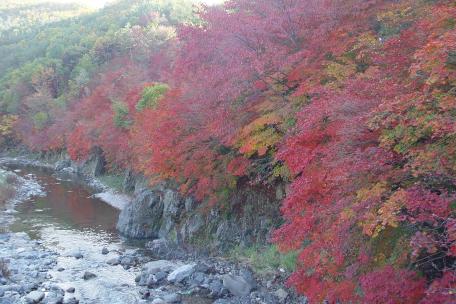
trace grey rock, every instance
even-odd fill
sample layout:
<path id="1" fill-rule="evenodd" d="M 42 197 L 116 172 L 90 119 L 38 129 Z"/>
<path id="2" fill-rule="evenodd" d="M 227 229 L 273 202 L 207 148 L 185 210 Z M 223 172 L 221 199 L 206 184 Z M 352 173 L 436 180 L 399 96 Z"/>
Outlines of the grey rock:
<path id="1" fill-rule="evenodd" d="M 172 283 L 179 283 L 189 277 L 194 273 L 196 268 L 196 264 L 187 264 L 189 265 L 184 265 L 176 269 L 168 275 L 167 280 Z"/>
<path id="2" fill-rule="evenodd" d="M 130 171 L 127 171 L 124 177 L 122 184 L 122 190 L 125 192 L 134 192 L 135 190 L 135 178 L 133 172 L 129 170 Z"/>
<path id="3" fill-rule="evenodd" d="M 43 292 L 39 291 L 33 291 L 26 295 L 25 299 L 27 303 L 40 303 L 42 299 L 43 299 L 45 295 Z"/>
<path id="4" fill-rule="evenodd" d="M 57 171 L 62 171 L 62 170 L 71 166 L 71 160 L 67 159 L 59 161 L 55 164 L 54 170 Z"/>
<path id="5" fill-rule="evenodd" d="M 221 222 L 217 228 L 215 235 L 217 248 L 218 247 L 223 250 L 229 248 L 234 244 L 238 244 L 240 240 L 242 231 L 241 232 L 241 227 L 237 224 L 231 221 L 226 220 Z"/>
<path id="6" fill-rule="evenodd" d="M 165 238 L 170 235 L 171 231 L 175 228 L 175 225 L 179 218 L 184 207 L 184 203 L 178 192 L 170 189 L 165 189 L 162 193 L 163 211 L 162 220 L 162 224 L 159 231 L 159 237 Z"/>
<path id="7" fill-rule="evenodd" d="M 109 252 L 108 248 L 104 247 L 103 248 L 101 252 L 103 255 L 107 255 Z"/>
<path id="8" fill-rule="evenodd" d="M 137 239 L 154 238 L 158 237 L 158 235 L 162 221 L 162 216 L 164 207 L 161 194 L 158 191 L 144 190 L 136 196 L 133 202 L 121 211 L 118 222 L 116 227 L 120 233 L 128 237 Z"/>
<path id="9" fill-rule="evenodd" d="M 289 295 L 288 292 L 281 288 L 282 289 L 279 289 L 274 293 L 275 295 L 278 299 L 280 303 L 285 303 L 285 302 Z"/>
<path id="10" fill-rule="evenodd" d="M 240 276 L 242 276 L 252 287 L 252 289 L 256 289 L 257 285 L 257 281 L 256 283 L 253 273 L 250 270 L 246 268 L 242 268 L 240 271 Z"/>
<path id="11" fill-rule="evenodd" d="M 193 211 L 196 205 L 196 201 L 192 198 L 188 197 L 189 198 L 186 198 L 184 203 L 185 209 L 188 212 Z"/>
<path id="12" fill-rule="evenodd" d="M 60 267 L 56 270 L 59 272 L 63 272 L 65 269 L 66 268 Z"/>
<path id="13" fill-rule="evenodd" d="M 74 287 L 70 287 L 66 289 L 66 292 L 70 293 L 74 293 L 75 292 L 75 288 Z"/>
<path id="14" fill-rule="evenodd" d="M 90 176 L 96 177 L 101 175 L 105 172 L 106 162 L 102 150 L 99 148 L 95 148 L 93 152 L 90 156 L 88 160 L 85 162 L 82 168 L 84 173 Z"/>
<path id="15" fill-rule="evenodd" d="M 151 288 L 156 285 L 162 281 L 167 277 L 167 273 L 163 272 L 159 272 L 154 274 L 149 275 L 148 280 L 147 278 L 147 283 L 146 283 L 149 288 Z"/>
<path id="16" fill-rule="evenodd" d="M 144 299 L 148 299 L 150 296 L 150 291 L 147 289 L 142 289 L 138 292 L 141 294 L 141 298 Z"/>
<path id="17" fill-rule="evenodd" d="M 89 280 L 95 278 L 96 276 L 95 274 L 88 271 L 84 272 L 84 273 L 82 277 L 85 280 Z"/>
<path id="18" fill-rule="evenodd" d="M 145 264 L 142 269 L 142 272 L 149 274 L 155 274 L 159 272 L 164 272 L 168 273 L 173 271 L 179 267 L 180 265 L 167 260 L 158 260 L 156 261 L 152 261 Z"/>
<path id="19" fill-rule="evenodd" d="M 63 303 L 64 296 L 62 294 L 54 292 L 49 292 L 44 299 L 42 303 L 47 304 L 59 304 Z"/>
<path id="20" fill-rule="evenodd" d="M 135 277 L 135 282 L 138 283 L 142 280 L 141 279 L 142 275 L 140 274 Z"/>
<path id="21" fill-rule="evenodd" d="M 204 273 L 200 272 L 196 272 L 192 275 L 192 279 L 198 284 L 203 284 L 205 280 L 207 277 Z"/>
<path id="22" fill-rule="evenodd" d="M 196 213 L 192 215 L 187 219 L 186 219 L 182 226 L 181 231 L 182 236 L 185 240 L 189 240 L 193 238 L 200 230 L 206 226 L 205 220 L 204 219 L 202 215 L 198 213 Z"/>
<path id="23" fill-rule="evenodd" d="M 236 276 L 228 274 L 222 276 L 223 284 L 224 287 L 230 291 L 230 293 L 236 296 L 240 297 L 248 295 L 252 291 L 253 287 L 248 281 L 241 276 Z"/>
<path id="24" fill-rule="evenodd" d="M 138 261 L 139 260 L 135 257 L 127 256 L 123 256 L 121 257 L 120 258 L 120 264 L 126 269 L 128 269 L 132 267 L 137 265 Z"/>
<path id="25" fill-rule="evenodd" d="M 50 291 L 51 292 L 52 292 L 56 294 L 63 295 L 65 294 L 65 291 L 63 289 L 56 285 L 53 285 L 49 287 Z"/>
<path id="26" fill-rule="evenodd" d="M 112 258 L 110 259 L 106 262 L 108 265 L 115 266 L 120 264 L 120 258 L 118 257 L 114 257 L 116 258 Z"/>
<path id="27" fill-rule="evenodd" d="M 170 259 L 171 258 L 182 258 L 185 254 L 182 249 L 178 247 L 176 243 L 166 239 L 162 238 L 158 239 L 156 239 L 146 243 L 146 247 L 150 252 L 153 256 Z"/>
<path id="28" fill-rule="evenodd" d="M 222 281 L 218 279 L 214 279 L 213 281 L 212 279 L 208 285 L 208 288 L 210 292 L 210 294 L 209 295 L 214 298 L 216 298 L 220 297 L 224 294 L 226 290 L 223 285 Z"/>

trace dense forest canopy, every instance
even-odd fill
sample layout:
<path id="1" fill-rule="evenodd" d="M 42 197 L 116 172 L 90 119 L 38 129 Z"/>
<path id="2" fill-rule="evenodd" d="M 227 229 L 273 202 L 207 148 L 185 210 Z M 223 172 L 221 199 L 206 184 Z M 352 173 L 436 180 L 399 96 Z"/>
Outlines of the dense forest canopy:
<path id="1" fill-rule="evenodd" d="M 4 146 L 20 143 L 35 151 L 66 150 L 74 160 L 85 160 L 94 149 L 101 149 L 112 168 L 128 168 L 147 176 L 152 183 L 167 179 L 177 182 L 183 194 L 192 196 L 209 207 L 226 208 L 227 198 L 243 184 L 273 187 L 279 182 L 291 185 L 282 206 L 284 222 L 272 239 L 282 251 L 300 250 L 297 268 L 288 283 L 316 303 L 327 300 L 331 303 L 456 303 L 456 2 L 447 0 L 231 0 L 220 6 L 192 6 L 192 2 L 183 0 L 119 1 L 93 12 L 74 5 L 0 7 L 0 132 Z"/>

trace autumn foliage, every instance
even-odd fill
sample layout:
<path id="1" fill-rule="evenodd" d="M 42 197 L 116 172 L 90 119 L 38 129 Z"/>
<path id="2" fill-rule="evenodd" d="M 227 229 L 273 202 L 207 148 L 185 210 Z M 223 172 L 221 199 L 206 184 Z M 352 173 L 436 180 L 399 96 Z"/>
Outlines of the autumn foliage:
<path id="1" fill-rule="evenodd" d="M 325 300 L 335 303 L 456 303 L 456 7 L 453 1 L 399 0 L 232 0 L 221 6 L 200 8 L 198 23 L 179 26 L 176 37 L 154 49 L 147 64 L 139 63 L 129 54 L 114 56 L 91 83 L 88 92 L 81 94 L 65 109 L 52 109 L 50 118 L 34 124 L 26 114 L 31 100 L 26 98 L 18 116 L 0 116 L 0 131 L 10 132 L 13 125 L 23 141 L 38 150 L 66 149 L 74 160 L 83 160 L 96 148 L 101 148 L 110 164 L 142 173 L 153 183 L 165 179 L 177 182 L 182 192 L 210 206 L 223 205 L 241 183 L 273 185 L 277 182 L 290 182 L 289 190 L 281 208 L 285 223 L 274 233 L 273 240 L 282 251 L 299 250 L 298 266 L 288 283 L 315 303 Z M 42 80 L 39 86 L 53 87 Z"/>

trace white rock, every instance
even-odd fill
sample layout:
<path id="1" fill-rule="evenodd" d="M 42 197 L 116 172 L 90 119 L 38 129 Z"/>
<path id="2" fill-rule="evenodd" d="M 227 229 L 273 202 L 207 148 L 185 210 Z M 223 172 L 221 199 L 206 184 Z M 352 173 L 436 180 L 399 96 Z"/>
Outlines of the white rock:
<path id="1" fill-rule="evenodd" d="M 43 299 L 45 295 L 43 292 L 39 291 L 31 291 L 25 298 L 25 299 L 27 302 L 28 303 L 38 303 Z"/>
<path id="2" fill-rule="evenodd" d="M 187 264 L 189 265 L 184 265 L 176 269 L 168 275 L 167 279 L 168 281 L 173 283 L 182 281 L 194 273 L 195 271 L 196 264 Z"/>

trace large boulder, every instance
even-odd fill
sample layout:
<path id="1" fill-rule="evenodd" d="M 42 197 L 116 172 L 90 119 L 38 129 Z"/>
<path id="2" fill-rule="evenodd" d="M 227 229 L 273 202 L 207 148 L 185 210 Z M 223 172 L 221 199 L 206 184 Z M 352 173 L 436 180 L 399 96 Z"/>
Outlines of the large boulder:
<path id="1" fill-rule="evenodd" d="M 149 190 L 144 190 L 137 195 L 133 202 L 121 211 L 117 225 L 118 231 L 123 235 L 132 238 L 140 239 L 153 238 L 157 238 L 162 224 L 162 219 L 164 206 L 161 192 Z"/>
<path id="2" fill-rule="evenodd" d="M 167 272 L 165 273 L 171 272 L 180 267 L 182 265 L 166 260 L 156 260 L 158 261 L 153 261 L 149 262 L 144 265 L 143 264 L 142 272 L 146 273 L 147 274 L 155 274 L 159 272 Z"/>
<path id="3" fill-rule="evenodd" d="M 254 286 L 243 277 L 242 276 L 238 276 L 227 274 L 222 276 L 223 284 L 224 287 L 229 290 L 232 295 L 240 297 L 245 296 L 250 294 L 250 293 L 254 288 Z"/>
<path id="4" fill-rule="evenodd" d="M 32 304 L 41 302 L 41 301 L 45 296 L 45 294 L 43 292 L 39 291 L 33 291 L 29 293 L 25 298 L 26 303 L 30 303 Z"/>
<path id="5" fill-rule="evenodd" d="M 187 264 L 189 265 L 184 265 L 176 269 L 168 275 L 167 280 L 172 283 L 179 283 L 191 276 L 195 271 L 196 267 L 196 264 Z"/>

